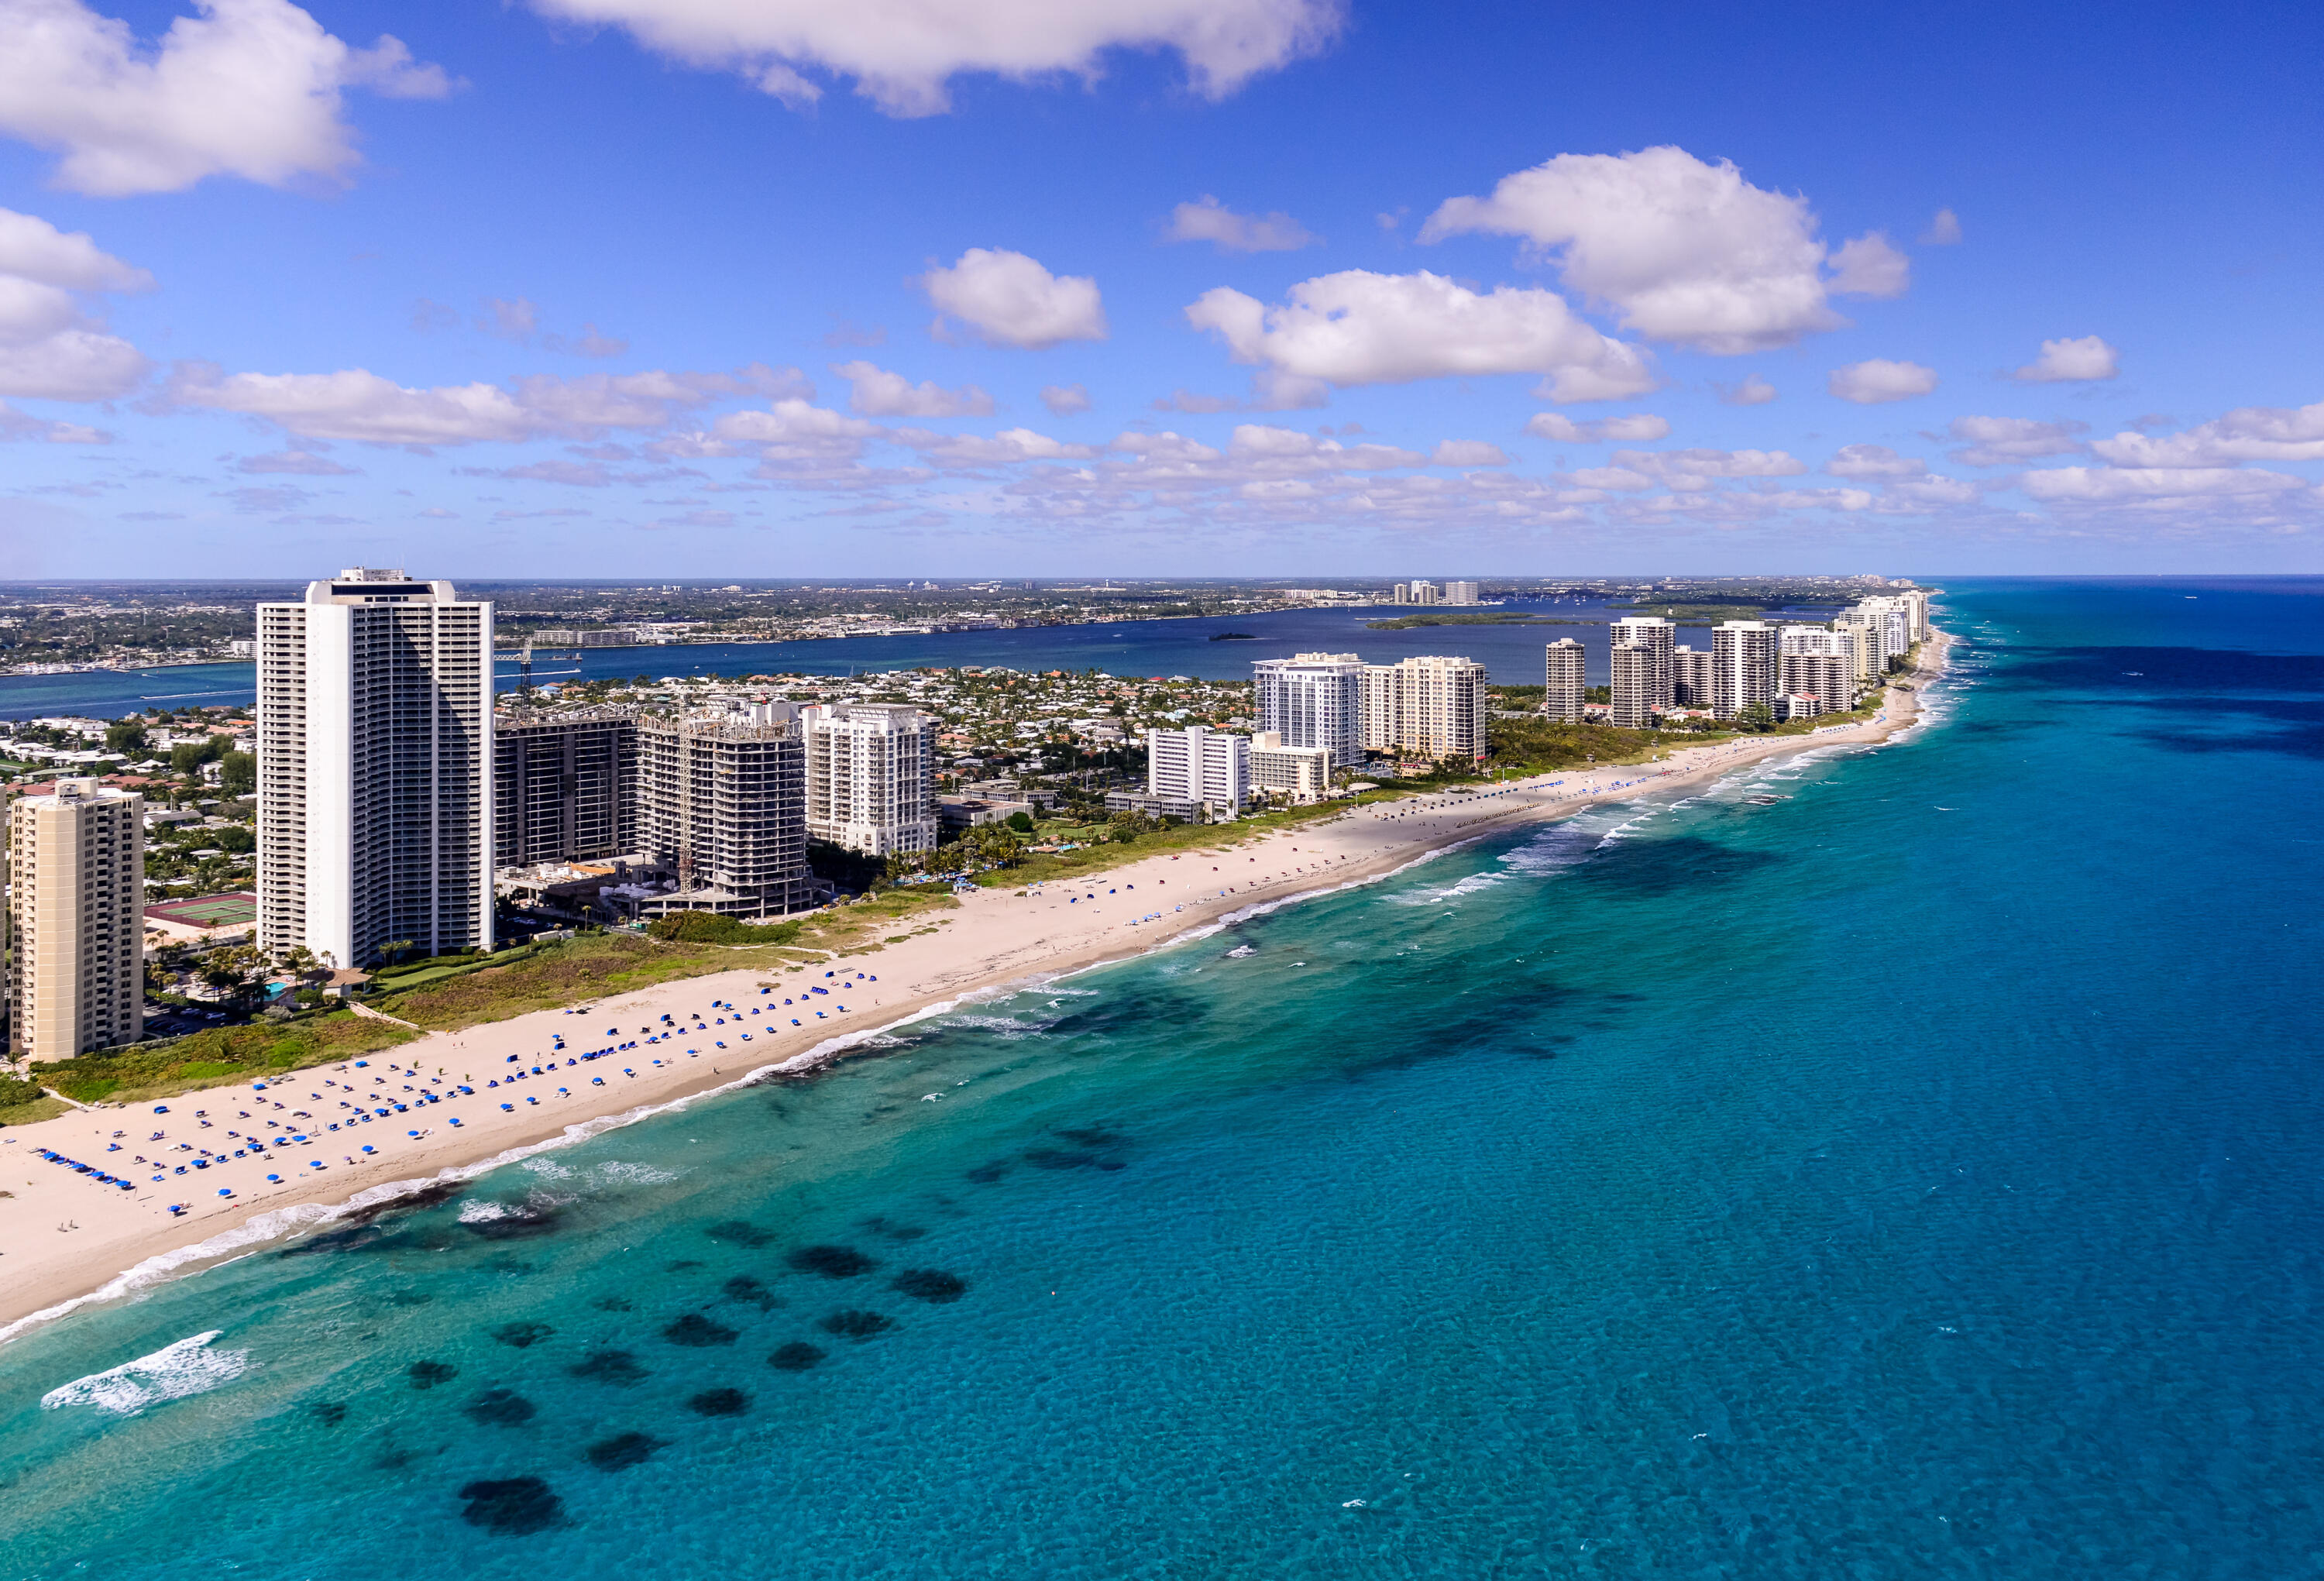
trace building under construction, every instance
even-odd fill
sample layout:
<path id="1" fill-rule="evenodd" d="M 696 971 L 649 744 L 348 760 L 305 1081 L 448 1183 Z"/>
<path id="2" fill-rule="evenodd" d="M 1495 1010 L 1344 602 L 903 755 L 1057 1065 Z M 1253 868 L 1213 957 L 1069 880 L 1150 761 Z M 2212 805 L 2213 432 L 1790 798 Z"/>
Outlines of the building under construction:
<path id="1" fill-rule="evenodd" d="M 521 709 L 502 711 L 495 718 L 494 856 L 499 868 L 625 857 L 640 850 L 638 717 L 632 709 L 603 707 L 559 712 Z"/>
<path id="2" fill-rule="evenodd" d="M 696 910 L 738 915 L 778 915 L 814 907 L 822 891 L 807 861 L 806 749 L 790 704 L 763 703 L 711 717 L 637 716 L 638 786 L 637 849 L 677 874 L 677 887 L 645 903 L 649 913 Z"/>

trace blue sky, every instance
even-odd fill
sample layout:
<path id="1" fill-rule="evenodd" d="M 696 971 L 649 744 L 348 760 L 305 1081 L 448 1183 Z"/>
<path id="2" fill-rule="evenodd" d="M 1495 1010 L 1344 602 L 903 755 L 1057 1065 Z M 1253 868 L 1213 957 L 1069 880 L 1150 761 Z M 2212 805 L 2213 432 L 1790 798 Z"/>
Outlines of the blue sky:
<path id="1" fill-rule="evenodd" d="M 511 0 L 510 5 L 0 2 L 0 577 L 282 574 L 381 559 L 450 575 L 1457 574 L 1466 573 L 2317 571 L 2324 497 L 2315 184 L 2315 10 L 1960 6 L 1909 17 L 1841 7 L 1330 5 L 1329 0 Z"/>

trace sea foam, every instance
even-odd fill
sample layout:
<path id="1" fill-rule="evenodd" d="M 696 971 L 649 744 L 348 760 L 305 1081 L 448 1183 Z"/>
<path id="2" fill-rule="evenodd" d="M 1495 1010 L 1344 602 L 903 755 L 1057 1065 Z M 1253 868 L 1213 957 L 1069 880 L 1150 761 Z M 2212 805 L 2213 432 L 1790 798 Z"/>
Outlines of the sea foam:
<path id="1" fill-rule="evenodd" d="M 133 1415 L 155 1403 L 208 1392 L 235 1378 L 248 1368 L 248 1352 L 213 1349 L 210 1345 L 224 1331 L 213 1330 L 182 1339 L 152 1354 L 60 1386 L 42 1396 L 41 1406 L 51 1411 L 84 1403 L 111 1415 Z"/>

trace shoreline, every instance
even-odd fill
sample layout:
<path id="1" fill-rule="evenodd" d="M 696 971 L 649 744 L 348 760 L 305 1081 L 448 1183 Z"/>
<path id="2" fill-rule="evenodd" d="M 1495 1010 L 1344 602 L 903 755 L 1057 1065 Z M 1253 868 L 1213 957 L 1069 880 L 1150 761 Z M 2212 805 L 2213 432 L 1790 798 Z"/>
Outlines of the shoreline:
<path id="1" fill-rule="evenodd" d="M 896 1028 L 949 1013 L 962 1005 L 1189 942 L 1283 905 L 1373 881 L 1497 832 L 1707 781 L 1770 758 L 1834 746 L 1877 745 L 1922 723 L 1923 686 L 1943 672 L 1952 639 L 1936 630 L 1906 693 L 1892 689 L 1876 719 L 1815 735 L 1750 739 L 1673 750 L 1662 763 L 1550 773 L 1483 788 L 1379 804 L 1216 850 L 1156 854 L 1083 879 L 967 895 L 946 924 L 872 951 L 784 971 L 736 970 L 427 1036 L 364 1058 L 366 1106 L 382 1092 L 475 1088 L 346 1131 L 153 1181 L 153 1164 L 137 1168 L 134 1191 L 108 1187 L 38 1157 L 44 1147 L 105 1169 L 155 1143 L 134 1135 L 159 1127 L 171 1151 L 196 1139 L 223 1153 L 244 1121 L 271 1135 L 311 1116 L 322 1126 L 358 1087 L 354 1061 L 271 1076 L 261 1098 L 250 1079 L 155 1102 L 80 1110 L 0 1132 L 0 1345 L 93 1303 L 121 1299 L 281 1239 L 760 1081 L 808 1074 Z M 665 1015 L 701 1020 L 662 1041 L 642 1042 Z M 610 1036 L 631 1046 L 586 1063 L 562 1063 Z M 552 1059 L 545 1046 L 563 1034 L 575 1046 Z M 356 1129 L 377 1152 L 353 1154 Z M 512 1063 L 524 1076 L 490 1087 Z"/>

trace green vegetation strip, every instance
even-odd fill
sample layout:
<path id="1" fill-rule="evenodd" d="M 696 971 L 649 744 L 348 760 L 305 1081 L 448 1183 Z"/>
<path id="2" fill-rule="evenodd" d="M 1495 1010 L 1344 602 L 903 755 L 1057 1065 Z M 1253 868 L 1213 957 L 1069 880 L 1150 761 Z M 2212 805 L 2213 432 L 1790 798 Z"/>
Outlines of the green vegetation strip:
<path id="1" fill-rule="evenodd" d="M 163 1097 L 226 1079 L 255 1078 L 363 1055 L 407 1042 L 414 1035 L 407 1030 L 345 1011 L 333 1011 L 279 1024 L 263 1022 L 245 1026 L 208 1029 L 178 1040 L 89 1053 L 37 1068 L 41 1081 L 78 1102 L 128 1101 Z"/>

